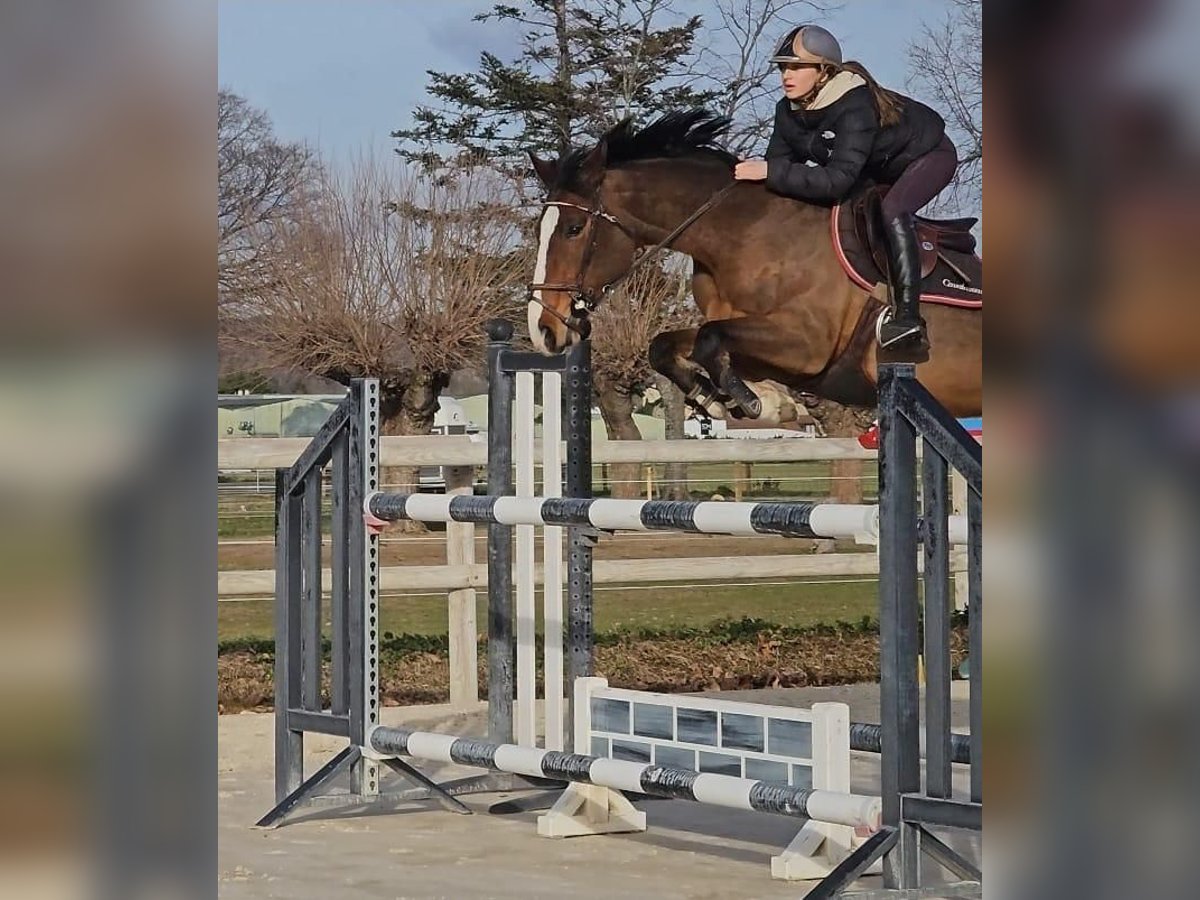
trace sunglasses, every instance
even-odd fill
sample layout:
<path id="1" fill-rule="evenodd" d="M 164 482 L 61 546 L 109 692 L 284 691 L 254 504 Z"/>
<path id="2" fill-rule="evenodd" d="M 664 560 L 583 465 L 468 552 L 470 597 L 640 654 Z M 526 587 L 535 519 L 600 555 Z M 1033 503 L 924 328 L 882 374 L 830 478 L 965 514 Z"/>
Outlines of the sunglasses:
<path id="1" fill-rule="evenodd" d="M 821 67 L 821 64 L 817 63 L 793 62 L 779 62 L 775 64 L 780 72 L 789 71 L 796 71 L 804 69 L 817 69 Z"/>

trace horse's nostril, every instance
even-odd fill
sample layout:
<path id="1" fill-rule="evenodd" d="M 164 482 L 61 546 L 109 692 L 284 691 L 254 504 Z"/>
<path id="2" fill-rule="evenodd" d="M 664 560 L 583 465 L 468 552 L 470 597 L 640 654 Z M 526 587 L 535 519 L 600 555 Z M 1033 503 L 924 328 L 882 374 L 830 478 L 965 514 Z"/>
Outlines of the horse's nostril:
<path id="1" fill-rule="evenodd" d="M 540 329 L 544 345 L 548 351 L 552 352 L 556 349 L 554 332 L 551 328 L 543 324 Z"/>

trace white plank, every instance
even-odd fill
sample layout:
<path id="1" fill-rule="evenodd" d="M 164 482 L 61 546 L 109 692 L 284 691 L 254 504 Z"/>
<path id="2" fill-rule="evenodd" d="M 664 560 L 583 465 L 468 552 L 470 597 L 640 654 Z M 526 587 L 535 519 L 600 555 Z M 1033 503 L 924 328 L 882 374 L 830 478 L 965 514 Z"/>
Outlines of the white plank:
<path id="1" fill-rule="evenodd" d="M 566 709 L 564 659 L 563 560 L 564 556 L 564 529 L 559 526 L 547 526 L 543 532 L 544 604 L 544 650 L 545 748 L 564 750 Z M 543 433 L 543 495 L 547 497 L 562 497 L 562 474 L 561 411 L 562 407 L 561 378 L 560 373 L 545 373 L 542 382 Z"/>
<path id="2" fill-rule="evenodd" d="M 875 553 L 852 553 L 830 554 L 686 558 L 597 560 L 594 565 L 594 581 L 599 584 L 625 583 L 643 584 L 706 580 L 724 582 L 764 579 L 878 575 L 878 559 Z M 471 566 L 388 566 L 381 570 L 381 589 L 388 592 L 450 590 L 487 587 L 486 565 L 478 564 Z M 247 597 L 274 594 L 274 572 L 270 570 L 228 570 L 218 572 L 218 597 Z M 965 556 L 960 555 L 958 565 L 965 566 Z M 329 571 L 325 569 L 324 580 L 329 583 Z M 540 579 L 540 567 L 535 567 L 535 575 Z"/>
<path id="3" fill-rule="evenodd" d="M 478 631 L 475 590 L 470 587 L 450 591 L 448 598 L 448 612 L 450 667 L 450 704 L 456 710 L 473 710 L 479 700 L 478 683 Z M 475 526 L 470 523 L 451 522 L 446 527 L 447 564 L 454 567 L 469 567 L 475 564 Z M 447 491 L 453 495 L 471 496 L 473 492 L 473 469 L 466 467 L 446 467 Z"/>
<path id="4" fill-rule="evenodd" d="M 785 462 L 848 459 L 874 460 L 878 457 L 876 451 L 865 450 L 852 438 L 799 438 L 778 440 L 696 440 L 598 441 L 592 450 L 595 464 L 630 463 Z M 384 436 L 381 440 L 381 464 L 386 467 L 457 465 L 483 466 L 487 460 L 486 434 L 441 436 Z M 309 443 L 308 438 L 218 438 L 217 443 L 217 465 L 219 469 L 239 470 L 268 469 L 291 466 Z"/>
<path id="5" fill-rule="evenodd" d="M 534 545 L 534 526 L 518 525 L 515 530 L 515 601 L 517 657 L 516 663 L 515 742 L 524 747 L 536 746 L 536 661 Z M 516 390 L 514 420 L 514 459 L 516 470 L 515 491 L 518 498 L 534 497 L 534 373 L 520 371 L 516 376 Z"/>

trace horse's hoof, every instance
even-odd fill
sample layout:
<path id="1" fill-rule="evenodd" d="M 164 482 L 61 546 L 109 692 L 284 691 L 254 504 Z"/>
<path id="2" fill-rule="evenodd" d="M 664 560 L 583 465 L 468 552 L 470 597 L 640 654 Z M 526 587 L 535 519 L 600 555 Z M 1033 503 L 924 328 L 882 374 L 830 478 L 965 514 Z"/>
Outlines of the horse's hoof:
<path id="1" fill-rule="evenodd" d="M 797 421 L 799 417 L 799 412 L 794 398 L 776 384 L 771 382 L 748 382 L 747 386 L 761 400 L 761 413 L 757 418 L 761 424 L 769 424 L 778 426 Z"/>
<path id="2" fill-rule="evenodd" d="M 749 418 L 756 419 L 762 414 L 762 402 L 758 395 L 745 384 L 742 380 L 728 372 L 726 377 L 722 379 L 721 388 L 729 396 L 731 408 L 739 409 Z"/>
<path id="3" fill-rule="evenodd" d="M 730 392 L 733 405 L 740 409 L 748 418 L 755 419 L 761 417 L 763 406 L 761 398 L 743 384 L 729 386 L 733 388 Z"/>
<path id="4" fill-rule="evenodd" d="M 754 401 L 732 402 L 728 405 L 733 418 L 740 420 L 747 419 L 760 419 L 762 412 L 762 404 L 760 400 L 756 399 Z"/>
<path id="5" fill-rule="evenodd" d="M 705 391 L 697 385 L 685 395 L 685 401 L 696 411 L 712 419 L 723 420 L 727 418 L 730 412 L 726 405 L 714 396 Z"/>

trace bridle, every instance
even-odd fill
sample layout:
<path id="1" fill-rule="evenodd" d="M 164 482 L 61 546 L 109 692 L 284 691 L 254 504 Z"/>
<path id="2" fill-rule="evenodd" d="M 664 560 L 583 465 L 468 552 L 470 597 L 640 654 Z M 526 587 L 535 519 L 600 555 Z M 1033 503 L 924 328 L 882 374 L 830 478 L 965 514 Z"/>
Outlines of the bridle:
<path id="1" fill-rule="evenodd" d="M 598 296 L 586 287 L 583 283 L 598 242 L 598 231 L 594 222 L 599 219 L 616 227 L 636 243 L 636 239 L 629 229 L 615 216 L 604 211 L 598 200 L 594 208 L 567 201 L 548 201 L 543 204 L 543 210 L 549 207 L 570 208 L 580 210 L 588 215 L 591 230 L 576 280 L 572 282 L 531 282 L 528 288 L 529 301 L 538 303 L 544 311 L 559 319 L 566 327 L 586 337 L 589 330 L 587 318 L 612 291 L 614 282 L 603 285 Z M 536 296 L 536 292 L 546 290 L 568 293 L 572 297 L 571 316 L 565 316 L 548 306 Z M 632 271 L 632 266 L 624 278 Z"/>
<path id="2" fill-rule="evenodd" d="M 588 215 L 591 232 L 575 282 L 533 282 L 528 287 L 528 300 L 540 304 L 543 310 L 559 320 L 569 329 L 586 338 L 590 330 L 589 315 L 622 284 L 661 250 L 669 247 L 674 240 L 696 221 L 715 206 L 739 182 L 733 181 L 715 193 L 654 246 L 635 257 L 628 268 L 614 279 L 601 286 L 597 293 L 584 286 L 584 281 L 598 242 L 598 230 L 595 226 L 597 219 L 617 227 L 636 244 L 638 240 L 631 230 L 615 216 L 605 211 L 597 198 L 593 206 L 587 206 L 567 201 L 547 201 L 542 207 L 561 207 L 577 209 Z M 571 315 L 565 316 L 548 306 L 536 296 L 534 292 L 547 290 L 571 294 Z"/>

